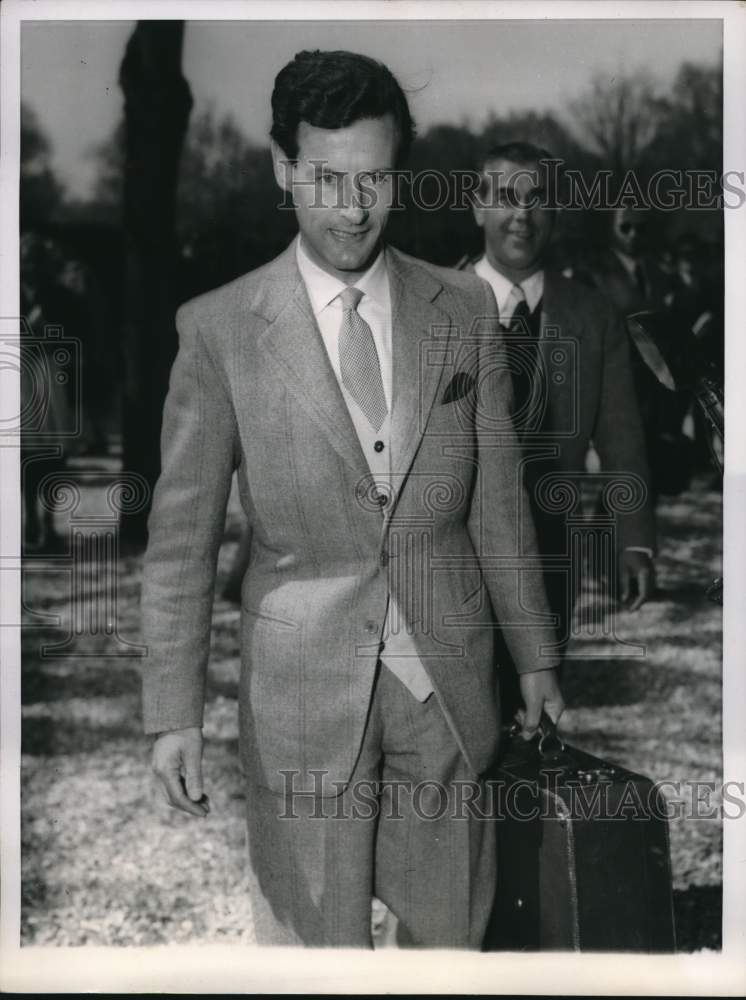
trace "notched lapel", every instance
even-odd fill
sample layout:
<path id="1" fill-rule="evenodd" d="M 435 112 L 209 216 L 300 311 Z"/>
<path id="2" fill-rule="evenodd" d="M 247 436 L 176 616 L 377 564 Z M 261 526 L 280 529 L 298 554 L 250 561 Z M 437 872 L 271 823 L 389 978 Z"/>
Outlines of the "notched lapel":
<path id="1" fill-rule="evenodd" d="M 577 340 L 582 332 L 582 326 L 577 320 L 577 307 L 574 301 L 573 288 L 569 281 L 555 273 L 546 271 L 542 299 L 541 326 L 541 340 L 545 340 L 544 333 L 545 327 L 553 327 L 557 329 L 559 339 L 568 338 Z"/>
<path id="2" fill-rule="evenodd" d="M 545 278 L 540 325 L 540 337 L 538 347 L 542 357 L 544 371 L 548 373 L 547 386 L 547 406 L 542 425 L 566 434 L 577 419 L 580 387 L 585 374 L 583 339 L 584 324 L 579 321 L 573 286 L 570 282 L 555 273 L 547 272 Z M 564 378 L 558 381 L 554 379 L 555 367 L 551 358 L 556 349 L 569 342 L 567 355 L 570 359 L 563 372 Z M 560 401 L 559 396 L 567 396 L 567 392 L 572 393 L 571 402 Z"/>
<path id="3" fill-rule="evenodd" d="M 435 301 L 442 288 L 439 282 L 424 271 L 400 263 L 396 255 L 389 250 L 388 261 L 392 308 L 393 395 L 391 445 L 394 482 L 397 496 L 388 509 L 392 511 L 401 485 L 416 455 L 443 373 L 443 356 L 448 346 L 452 325 L 451 318 Z"/>
<path id="4" fill-rule="evenodd" d="M 282 370 L 286 387 L 328 438 L 337 452 L 361 477 L 369 470 L 346 404 L 330 362 L 303 283 L 296 268 L 286 281 L 279 280 L 268 297 L 274 300 L 280 308 L 259 339 L 259 349 L 268 352 Z M 282 297 L 281 304 L 276 301 L 278 297 Z"/>

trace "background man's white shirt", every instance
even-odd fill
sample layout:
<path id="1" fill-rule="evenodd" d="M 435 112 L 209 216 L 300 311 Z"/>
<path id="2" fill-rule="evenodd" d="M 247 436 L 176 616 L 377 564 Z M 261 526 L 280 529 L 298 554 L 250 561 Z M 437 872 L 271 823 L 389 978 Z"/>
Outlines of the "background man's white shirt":
<path id="1" fill-rule="evenodd" d="M 514 284 L 519 284 L 524 293 L 529 312 L 533 313 L 542 298 L 544 286 L 544 270 L 539 270 L 519 283 L 515 283 L 495 269 L 489 262 L 485 255 L 475 264 L 475 272 L 490 284 L 494 293 L 501 323 L 506 326 L 512 315 L 505 309 Z"/>

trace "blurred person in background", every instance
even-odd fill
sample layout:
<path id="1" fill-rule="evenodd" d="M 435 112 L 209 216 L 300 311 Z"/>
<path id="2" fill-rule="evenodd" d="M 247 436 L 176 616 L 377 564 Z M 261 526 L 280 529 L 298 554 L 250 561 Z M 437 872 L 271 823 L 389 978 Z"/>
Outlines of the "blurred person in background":
<path id="1" fill-rule="evenodd" d="M 604 295 L 547 267 L 548 248 L 556 218 L 549 172 L 541 163 L 553 159 L 549 151 L 517 140 L 489 149 L 481 164 L 482 183 L 474 203 L 474 218 L 484 234 L 484 253 L 468 265 L 493 288 L 502 325 L 509 331 L 508 348 L 515 385 L 515 422 L 526 450 L 525 476 L 543 556 L 561 555 L 567 551 L 566 514 L 554 514 L 537 503 L 537 483 L 548 472 L 566 473 L 570 479 L 582 478 L 591 445 L 597 451 L 604 473 L 634 474 L 644 486 L 645 500 L 636 512 L 618 516 L 618 569 L 621 599 L 637 610 L 653 593 L 654 515 L 648 494 L 649 476 L 642 425 L 632 378 L 628 338 L 621 315 Z M 568 638 L 579 572 L 547 571 L 544 579 L 553 609 L 559 617 L 561 638 Z M 556 350 L 567 352 L 571 361 L 554 377 Z M 559 337 L 546 335 L 554 327 Z M 547 458 L 547 442 L 554 454 Z M 532 457 L 532 443 L 538 446 Z"/>
<path id="2" fill-rule="evenodd" d="M 651 312 L 667 318 L 675 277 L 662 268 L 653 250 L 653 212 L 643 208 L 619 207 L 612 212 L 608 246 L 590 257 L 574 273 L 578 279 L 596 288 L 625 318 L 638 312 Z M 662 387 L 635 347 L 631 346 L 631 362 L 635 386 L 644 428 L 646 447 L 651 469 L 651 483 L 654 499 L 660 494 L 673 495 L 687 487 L 691 476 L 693 455 L 691 439 L 681 432 L 688 402 L 680 392 L 673 393 Z"/>
<path id="3" fill-rule="evenodd" d="M 672 248 L 674 267 L 671 290 L 665 298 L 671 325 L 671 338 L 681 345 L 681 350 L 700 370 L 691 374 L 696 385 L 696 375 L 710 375 L 722 386 L 724 379 L 724 298 L 722 275 L 710 262 L 722 259 L 721 255 L 715 254 L 694 232 L 684 232 L 677 237 Z M 670 401 L 667 409 L 674 432 L 677 428 L 677 417 L 682 416 L 684 433 L 695 442 L 694 461 L 698 470 L 710 469 L 712 447 L 721 448 L 721 441 L 712 437 L 711 428 L 695 400 L 691 384 L 677 391 L 675 401 Z M 722 487 L 722 477 L 718 474 L 712 480 L 717 489 Z"/>
<path id="4" fill-rule="evenodd" d="M 63 328 L 65 336 L 73 338 L 79 342 L 81 369 L 79 375 L 83 423 L 78 450 L 82 455 L 105 455 L 108 450 L 106 418 L 111 408 L 112 394 L 115 380 L 112 359 L 115 355 L 111 341 L 107 342 L 111 331 L 105 298 L 99 282 L 90 267 L 68 247 L 59 246 L 57 250 L 58 262 L 55 272 L 45 291 L 46 311 L 52 321 Z"/>
<path id="5" fill-rule="evenodd" d="M 593 283 L 614 305 L 624 316 L 645 309 L 659 309 L 663 307 L 666 295 L 670 290 L 670 279 L 660 266 L 651 248 L 652 226 L 652 214 L 649 210 L 625 207 L 614 209 L 611 219 L 609 246 L 606 250 L 594 255 L 588 273 Z"/>
<path id="6" fill-rule="evenodd" d="M 709 262 L 720 258 L 694 233 L 684 232 L 675 239 L 672 253 L 675 265 L 671 288 L 666 301 L 677 330 L 684 336 L 693 336 L 700 341 L 705 337 L 710 345 L 709 352 L 722 371 L 723 365 L 723 299 L 722 276 L 712 269 Z"/>
<path id="7" fill-rule="evenodd" d="M 64 435 L 71 424 L 70 415 L 73 401 L 68 399 L 68 386 L 56 378 L 53 359 L 56 343 L 45 338 L 45 327 L 51 323 L 49 308 L 50 290 L 58 278 L 61 261 L 58 247 L 50 240 L 32 232 L 25 232 L 20 239 L 20 305 L 24 322 L 21 331 L 20 411 L 21 415 L 21 457 L 23 504 L 23 550 L 25 555 L 45 555 L 60 552 L 65 544 L 55 528 L 52 496 L 48 495 L 42 500 L 42 484 L 46 476 L 65 471 L 66 457 L 77 444 Z"/>

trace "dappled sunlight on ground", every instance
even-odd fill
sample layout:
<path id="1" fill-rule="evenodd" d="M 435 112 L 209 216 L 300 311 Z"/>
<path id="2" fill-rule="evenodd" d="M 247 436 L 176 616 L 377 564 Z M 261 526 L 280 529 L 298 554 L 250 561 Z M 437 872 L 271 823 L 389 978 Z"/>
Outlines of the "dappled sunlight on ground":
<path id="1" fill-rule="evenodd" d="M 244 804 L 237 758 L 238 609 L 217 596 L 205 720 L 205 780 L 212 807 L 209 818 L 197 821 L 172 811 L 156 797 L 149 774 L 149 741 L 140 734 L 139 659 L 105 656 L 113 641 L 103 633 L 86 641 L 87 657 L 42 658 L 39 649 L 65 639 L 70 622 L 60 564 L 28 560 L 24 594 L 27 623 L 37 625 L 39 612 L 61 616 L 46 628 L 28 628 L 23 635 L 23 942 L 66 945 L 249 942 L 253 940 L 245 873 Z M 619 612 L 613 624 L 617 638 L 645 646 L 643 656 L 628 657 L 624 646 L 582 635 L 571 647 L 563 681 L 568 706 L 563 727 L 567 741 L 658 780 L 684 783 L 684 799 L 693 781 L 721 783 L 721 609 L 704 599 L 704 589 L 721 570 L 720 495 L 701 480 L 689 494 L 660 504 L 657 596 L 637 613 Z M 679 939 L 681 948 L 719 947 L 721 832 L 719 820 L 673 818 L 670 827 Z M 140 558 L 128 554 L 119 563 L 118 650 L 139 642 L 138 610 Z M 218 596 L 238 543 L 240 520 L 233 496 L 221 558 Z M 596 582 L 584 591 L 583 608 L 604 601 Z"/>

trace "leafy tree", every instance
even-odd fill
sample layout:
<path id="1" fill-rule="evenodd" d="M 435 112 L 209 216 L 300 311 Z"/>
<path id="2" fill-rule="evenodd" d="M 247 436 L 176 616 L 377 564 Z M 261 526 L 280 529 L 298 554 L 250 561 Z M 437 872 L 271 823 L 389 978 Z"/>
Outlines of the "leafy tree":
<path id="1" fill-rule="evenodd" d="M 283 198 L 275 182 L 268 148 L 257 146 L 248 141 L 230 115 L 218 119 L 212 108 L 208 108 L 193 119 L 185 142 L 177 194 L 177 232 L 183 259 L 192 272 L 192 290 L 197 291 L 231 279 L 269 260 L 285 247 L 296 230 L 293 211 L 279 207 Z"/>
<path id="2" fill-rule="evenodd" d="M 478 252 L 482 239 L 464 199 L 463 172 L 473 169 L 482 150 L 518 138 L 544 147 L 584 176 L 589 190 L 596 170 L 612 170 L 617 180 L 632 168 L 644 185 L 651 172 L 662 167 L 718 169 L 722 159 L 722 75 L 719 68 L 684 63 L 668 92 L 663 92 L 650 75 L 597 76 L 572 105 L 567 120 L 553 113 L 534 110 L 488 115 L 480 126 L 437 125 L 415 139 L 408 169 L 427 174 L 416 193 L 430 208 L 415 204 L 403 185 L 405 210 L 393 212 L 388 235 L 393 243 L 407 251 L 440 264 L 452 264 L 465 254 Z M 249 142 L 233 118 L 219 115 L 209 106 L 191 119 L 182 156 L 176 203 L 176 229 L 182 264 L 181 298 L 215 286 L 267 261 L 285 247 L 296 230 L 293 212 L 279 207 L 282 199 L 273 177 L 270 154 L 265 145 Z M 101 213 L 110 219 L 121 210 L 122 127 L 96 152 L 101 166 L 95 197 Z M 554 241 L 560 245 L 605 242 L 607 213 L 566 211 L 558 217 Z"/>
<path id="3" fill-rule="evenodd" d="M 637 73 L 633 74 L 619 73 L 613 76 L 601 72 L 593 78 L 587 91 L 569 106 L 578 128 L 581 141 L 601 157 L 607 166 L 619 177 L 640 167 L 645 154 L 658 133 L 667 111 L 667 104 L 662 100 L 654 80 L 649 74 Z"/>
<path id="4" fill-rule="evenodd" d="M 125 143 L 126 135 L 124 118 L 122 118 L 106 141 L 95 146 L 90 150 L 90 155 L 97 163 L 98 169 L 93 196 L 90 201 L 95 207 L 94 215 L 104 220 L 121 223 L 122 219 L 124 192 L 124 177 Z"/>
<path id="5" fill-rule="evenodd" d="M 656 136 L 649 149 L 649 160 L 653 168 L 681 168 L 701 170 L 714 170 L 720 173 L 722 169 L 723 127 L 723 83 L 722 64 L 710 67 L 684 62 L 677 75 L 670 93 L 662 102 L 663 113 Z"/>
<path id="6" fill-rule="evenodd" d="M 514 140 L 526 141 L 544 148 L 567 163 L 576 165 L 588 159 L 588 153 L 578 142 L 568 128 L 554 115 L 548 112 L 526 111 L 528 112 L 513 112 L 499 117 L 493 112 L 488 117 L 481 135 L 481 144 L 485 149 Z"/>
<path id="7" fill-rule="evenodd" d="M 466 127 L 444 125 L 433 127 L 414 141 L 407 167 L 412 180 L 400 185 L 401 207 L 392 213 L 389 232 L 390 239 L 396 246 L 414 255 L 442 265 L 452 265 L 465 253 L 474 248 L 474 225 L 467 195 L 468 185 L 463 176 L 474 169 L 476 164 L 477 139 Z"/>
<path id="8" fill-rule="evenodd" d="M 20 222 L 22 230 L 31 229 L 50 221 L 61 208 L 64 198 L 64 189 L 51 167 L 51 146 L 39 123 L 37 115 L 29 105 L 21 103 L 20 166 Z"/>

